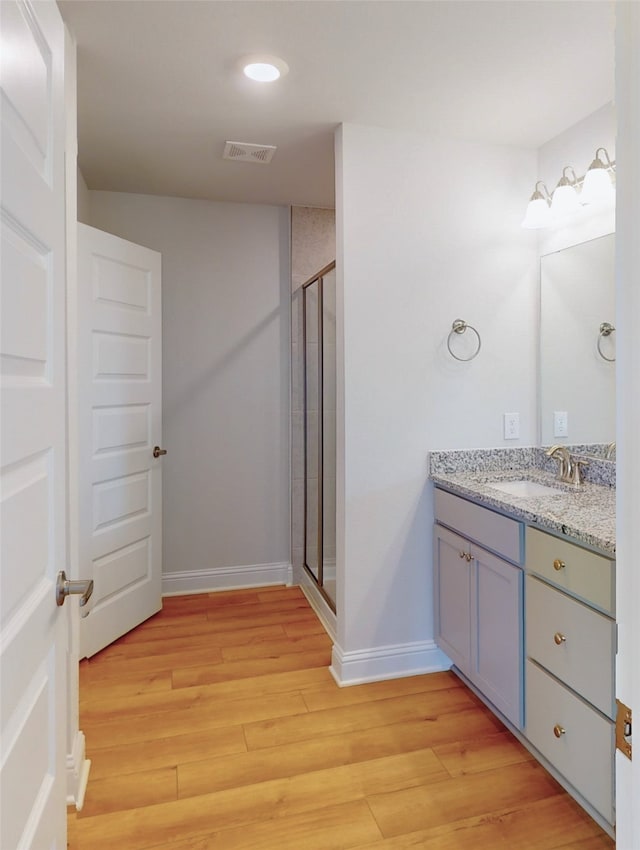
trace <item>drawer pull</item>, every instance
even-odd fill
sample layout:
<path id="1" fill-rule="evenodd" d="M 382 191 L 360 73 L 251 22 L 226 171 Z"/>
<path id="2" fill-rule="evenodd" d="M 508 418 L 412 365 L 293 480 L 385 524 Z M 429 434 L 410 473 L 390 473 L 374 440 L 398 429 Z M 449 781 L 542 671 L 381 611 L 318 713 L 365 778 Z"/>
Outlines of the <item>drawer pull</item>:
<path id="1" fill-rule="evenodd" d="M 563 644 L 562 643 L 566 641 L 566 636 L 559 632 L 554 633 L 554 640 L 555 644 L 559 646 Z"/>
<path id="2" fill-rule="evenodd" d="M 553 730 L 555 737 L 559 739 L 561 736 L 565 734 L 566 730 L 561 725 L 557 724 L 556 724 L 553 729 Z"/>
<path id="3" fill-rule="evenodd" d="M 566 566 L 565 562 L 560 559 L 555 559 L 553 563 L 554 570 L 558 571 L 562 570 Z"/>

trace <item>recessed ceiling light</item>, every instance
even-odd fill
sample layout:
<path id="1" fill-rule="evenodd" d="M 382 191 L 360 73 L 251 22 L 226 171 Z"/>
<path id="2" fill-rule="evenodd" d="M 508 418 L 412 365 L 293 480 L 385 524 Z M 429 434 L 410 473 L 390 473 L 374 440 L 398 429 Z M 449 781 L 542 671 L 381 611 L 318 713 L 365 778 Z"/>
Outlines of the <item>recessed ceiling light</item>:
<path id="1" fill-rule="evenodd" d="M 287 74 L 289 69 L 287 63 L 278 57 L 270 55 L 257 55 L 246 57 L 243 61 L 243 71 L 246 76 L 251 79 L 258 82 L 272 82 Z"/>

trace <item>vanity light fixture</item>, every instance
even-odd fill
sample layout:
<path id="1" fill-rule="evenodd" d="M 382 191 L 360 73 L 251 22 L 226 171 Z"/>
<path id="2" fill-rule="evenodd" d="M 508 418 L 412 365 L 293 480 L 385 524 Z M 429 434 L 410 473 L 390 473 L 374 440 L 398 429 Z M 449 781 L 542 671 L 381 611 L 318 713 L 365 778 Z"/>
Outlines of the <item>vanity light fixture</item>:
<path id="1" fill-rule="evenodd" d="M 579 211 L 580 207 L 577 190 L 578 188 L 578 179 L 572 166 L 566 166 L 563 170 L 562 175 L 552 195 L 551 210 L 554 217 L 561 218 Z M 572 177 L 567 175 L 570 170 Z"/>
<path id="2" fill-rule="evenodd" d="M 584 176 L 578 178 L 572 166 L 565 166 L 558 184 L 551 195 L 542 181 L 538 181 L 529 202 L 522 226 L 526 228 L 545 228 L 565 220 L 570 216 L 579 212 L 582 206 L 612 201 L 615 193 L 614 186 L 615 162 L 610 159 L 607 150 L 601 147 L 596 150 L 595 157 Z M 604 159 L 600 158 L 601 151 Z"/>
<path id="3" fill-rule="evenodd" d="M 542 181 L 538 181 L 532 194 L 521 226 L 525 228 L 535 229 L 550 226 L 554 220 L 550 209 L 551 197 L 546 186 Z M 538 188 L 541 187 L 543 191 Z"/>
<path id="4" fill-rule="evenodd" d="M 580 199 L 582 204 L 596 203 L 610 201 L 615 193 L 613 182 L 615 163 L 611 161 L 605 148 L 597 148 L 594 159 L 586 173 L 584 180 Z M 600 159 L 598 154 L 602 151 L 606 161 Z"/>
<path id="5" fill-rule="evenodd" d="M 248 78 L 258 82 L 273 82 L 284 76 L 288 73 L 289 68 L 286 62 L 280 58 L 272 55 L 261 54 L 245 57 L 242 63 L 243 72 Z"/>

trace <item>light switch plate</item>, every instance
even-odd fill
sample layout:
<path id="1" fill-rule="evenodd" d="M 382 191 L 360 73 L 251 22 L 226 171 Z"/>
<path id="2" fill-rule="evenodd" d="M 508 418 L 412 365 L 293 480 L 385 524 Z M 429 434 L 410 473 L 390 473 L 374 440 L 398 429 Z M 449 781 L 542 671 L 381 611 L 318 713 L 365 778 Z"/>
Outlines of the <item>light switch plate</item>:
<path id="1" fill-rule="evenodd" d="M 511 412 L 509 413 L 504 413 L 503 418 L 503 431 L 505 440 L 515 439 L 519 439 L 520 435 L 519 420 L 519 412 Z"/>
<path id="2" fill-rule="evenodd" d="M 554 428 L 553 432 L 555 437 L 568 437 L 568 413 L 565 411 L 554 411 Z"/>

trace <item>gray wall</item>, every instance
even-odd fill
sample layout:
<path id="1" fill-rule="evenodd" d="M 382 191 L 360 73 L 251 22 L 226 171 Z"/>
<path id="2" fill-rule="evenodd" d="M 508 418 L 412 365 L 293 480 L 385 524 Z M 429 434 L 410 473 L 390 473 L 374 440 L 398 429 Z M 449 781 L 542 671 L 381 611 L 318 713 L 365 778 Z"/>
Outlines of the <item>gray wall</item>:
<path id="1" fill-rule="evenodd" d="M 290 308 L 289 210 L 282 207 L 219 203 L 162 197 L 91 191 L 91 225 L 162 252 L 163 271 L 163 443 L 168 450 L 163 469 L 164 572 L 173 575 L 199 571 L 183 584 L 176 580 L 168 590 L 194 590 L 260 581 L 258 573 L 245 568 L 268 564 L 290 565 L 289 390 Z M 216 575 L 226 572 L 226 579 L 218 581 Z"/>

